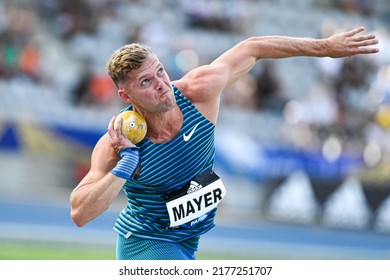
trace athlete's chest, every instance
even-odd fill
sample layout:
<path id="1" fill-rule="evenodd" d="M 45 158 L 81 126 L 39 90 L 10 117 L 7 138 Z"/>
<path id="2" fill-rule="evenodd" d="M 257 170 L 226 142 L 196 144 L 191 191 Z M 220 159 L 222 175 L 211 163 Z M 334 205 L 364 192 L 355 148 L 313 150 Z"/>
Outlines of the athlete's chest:
<path id="1" fill-rule="evenodd" d="M 182 114 L 182 124 L 179 130 L 171 140 L 163 143 L 156 143 L 146 138 L 137 145 L 140 147 L 140 168 L 137 177 L 134 181 L 127 183 L 128 187 L 132 186 L 136 188 L 140 188 L 150 193 L 163 193 L 180 186 L 186 183 L 196 175 L 201 172 L 212 167 L 214 156 L 214 135 L 215 125 L 208 120 L 198 111 L 194 105 L 178 92 L 176 92 L 177 102 Z"/>
<path id="2" fill-rule="evenodd" d="M 156 187 L 158 186 L 163 188 L 177 185 L 181 185 L 185 183 L 212 162 L 214 155 L 214 125 L 202 117 L 184 120 L 182 128 L 174 139 L 166 143 L 158 144 L 148 141 L 142 144 L 140 150 L 140 171 L 137 182 L 143 185 Z"/>

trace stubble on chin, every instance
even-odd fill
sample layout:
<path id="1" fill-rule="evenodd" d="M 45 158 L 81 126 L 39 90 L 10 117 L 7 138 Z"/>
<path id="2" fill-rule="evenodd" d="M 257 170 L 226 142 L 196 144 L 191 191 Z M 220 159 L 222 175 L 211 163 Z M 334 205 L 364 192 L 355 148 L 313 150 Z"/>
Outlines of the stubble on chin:
<path id="1" fill-rule="evenodd" d="M 167 112 L 168 111 L 172 110 L 175 106 L 176 105 L 176 101 L 173 91 L 171 91 L 167 94 L 166 98 L 168 99 L 165 102 L 165 107 L 167 108 Z"/>

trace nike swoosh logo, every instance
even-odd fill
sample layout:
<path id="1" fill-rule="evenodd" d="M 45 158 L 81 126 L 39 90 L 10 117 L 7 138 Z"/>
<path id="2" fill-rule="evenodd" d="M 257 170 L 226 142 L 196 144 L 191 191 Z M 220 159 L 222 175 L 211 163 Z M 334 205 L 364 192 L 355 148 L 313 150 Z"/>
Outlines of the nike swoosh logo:
<path id="1" fill-rule="evenodd" d="M 183 133 L 183 138 L 185 142 L 189 141 L 194 133 L 197 127 L 200 123 L 197 123 L 193 128 L 189 134 L 188 135 L 184 134 Z"/>

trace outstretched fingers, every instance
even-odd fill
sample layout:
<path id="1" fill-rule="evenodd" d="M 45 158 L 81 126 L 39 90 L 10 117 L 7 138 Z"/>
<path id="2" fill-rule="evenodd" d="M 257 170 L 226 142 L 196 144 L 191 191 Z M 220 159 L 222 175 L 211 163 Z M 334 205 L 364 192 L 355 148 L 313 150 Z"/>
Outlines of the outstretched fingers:
<path id="1" fill-rule="evenodd" d="M 366 35 L 357 37 L 354 38 L 354 41 L 358 42 L 370 40 L 374 40 L 376 38 L 375 34 L 370 34 Z"/>
<path id="2" fill-rule="evenodd" d="M 361 32 L 365 30 L 365 27 L 361 26 L 360 26 L 345 33 L 347 37 L 352 37 Z"/>
<path id="3" fill-rule="evenodd" d="M 378 53 L 379 51 L 379 49 L 377 48 L 356 48 L 355 53 L 356 54 L 369 54 Z"/>
<path id="4" fill-rule="evenodd" d="M 378 44 L 378 40 L 374 39 L 372 40 L 356 41 L 351 41 L 347 43 L 349 47 L 354 47 L 371 46 L 376 45 Z"/>
<path id="5" fill-rule="evenodd" d="M 356 28 L 346 32 L 336 34 L 328 38 L 331 46 L 332 46 L 328 56 L 335 58 L 345 57 L 358 54 L 371 54 L 379 52 L 379 49 L 374 46 L 379 43 L 374 34 L 358 34 L 366 29 L 362 26 Z"/>
<path id="6" fill-rule="evenodd" d="M 370 34 L 358 36 L 354 36 L 357 34 L 365 30 L 366 29 L 362 26 L 354 29 L 346 33 L 346 44 L 345 46 L 348 51 L 353 54 L 367 54 L 380 52 L 378 48 L 370 47 L 378 44 L 378 40 L 376 38 L 375 34 Z"/>
<path id="7" fill-rule="evenodd" d="M 356 53 L 360 53 L 364 54 L 375 53 L 379 52 L 379 49 L 374 47 L 370 47 L 370 46 L 374 46 L 378 44 L 378 40 L 374 39 L 365 39 L 367 40 L 362 40 L 352 41 L 347 44 L 347 48 L 355 50 Z"/>

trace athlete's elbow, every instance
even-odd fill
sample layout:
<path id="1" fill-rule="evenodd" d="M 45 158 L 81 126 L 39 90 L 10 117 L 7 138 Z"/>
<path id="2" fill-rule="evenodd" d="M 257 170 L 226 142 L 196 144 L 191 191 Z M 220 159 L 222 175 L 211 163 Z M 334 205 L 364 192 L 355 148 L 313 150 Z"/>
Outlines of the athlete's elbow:
<path id="1" fill-rule="evenodd" d="M 79 227 L 82 227 L 87 224 L 87 222 L 85 218 L 85 214 L 81 205 L 79 200 L 75 194 L 73 191 L 70 197 L 70 216 L 75 225 Z"/>
<path id="2" fill-rule="evenodd" d="M 265 41 L 263 37 L 250 37 L 240 43 L 242 49 L 249 54 L 249 56 L 256 60 L 256 61 L 264 57 L 267 50 L 266 49 L 266 39 Z"/>
<path id="3" fill-rule="evenodd" d="M 80 211 L 73 209 L 71 209 L 71 211 L 70 215 L 72 220 L 76 226 L 81 227 L 85 226 L 87 223 L 87 221 L 80 212 Z"/>
<path id="4" fill-rule="evenodd" d="M 96 218 L 99 215 L 95 212 L 91 211 L 87 208 L 83 207 L 71 206 L 70 216 L 75 225 L 79 227 L 83 227 L 84 226 L 92 220 Z"/>

